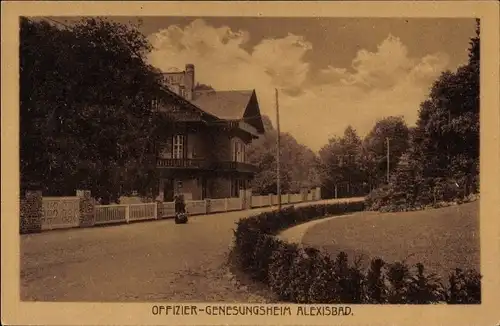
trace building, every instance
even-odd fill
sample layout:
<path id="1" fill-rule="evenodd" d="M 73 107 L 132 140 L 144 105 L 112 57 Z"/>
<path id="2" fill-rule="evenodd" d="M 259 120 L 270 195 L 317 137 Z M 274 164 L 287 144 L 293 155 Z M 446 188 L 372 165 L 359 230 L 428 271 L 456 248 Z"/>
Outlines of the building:
<path id="1" fill-rule="evenodd" d="M 159 147 L 157 162 L 160 178 L 159 183 L 158 200 L 171 201 L 177 189 L 182 192 L 187 200 L 195 200 L 238 197 L 241 189 L 249 189 L 251 181 L 258 168 L 248 163 L 246 153 L 248 145 L 264 131 L 257 95 L 254 90 L 242 91 L 217 91 L 207 87 L 195 85 L 195 65 L 187 64 L 185 71 L 161 74 L 169 92 L 175 93 L 175 101 L 155 103 L 158 110 L 170 113 L 176 122 L 174 130 Z"/>

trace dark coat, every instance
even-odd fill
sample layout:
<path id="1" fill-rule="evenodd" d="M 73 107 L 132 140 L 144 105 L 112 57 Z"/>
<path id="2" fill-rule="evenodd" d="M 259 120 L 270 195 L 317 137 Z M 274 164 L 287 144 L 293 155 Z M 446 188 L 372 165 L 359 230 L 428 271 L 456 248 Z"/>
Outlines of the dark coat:
<path id="1" fill-rule="evenodd" d="M 178 213 L 185 213 L 185 201 L 184 196 L 183 194 L 179 194 L 174 196 L 174 202 L 175 212 Z"/>

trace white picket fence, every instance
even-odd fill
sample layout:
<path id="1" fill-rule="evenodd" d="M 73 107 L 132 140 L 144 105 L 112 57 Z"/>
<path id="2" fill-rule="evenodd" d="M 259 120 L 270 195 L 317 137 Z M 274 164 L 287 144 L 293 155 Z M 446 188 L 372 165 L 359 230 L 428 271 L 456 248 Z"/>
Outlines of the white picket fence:
<path id="1" fill-rule="evenodd" d="M 204 200 L 199 200 L 197 201 L 186 201 L 186 210 L 188 214 L 193 215 L 206 214 L 207 212 L 207 202 Z"/>
<path id="2" fill-rule="evenodd" d="M 242 210 L 242 200 L 239 198 L 227 198 L 226 209 L 226 211 Z"/>
<path id="3" fill-rule="evenodd" d="M 129 221 L 129 217 L 130 205 L 121 205 L 117 204 L 115 205 L 96 205 L 95 210 L 95 217 L 94 224 L 99 225 L 106 224 L 121 223 Z"/>
<path id="4" fill-rule="evenodd" d="M 175 206 L 173 202 L 153 203 L 128 203 L 124 204 L 102 205 L 95 205 L 93 224 L 98 225 L 121 223 L 127 223 L 138 221 L 167 218 L 175 216 Z M 62 228 L 80 227 L 80 218 L 80 210 L 81 198 L 77 196 L 73 197 L 42 197 L 42 230 L 48 230 Z M 278 204 L 278 195 L 251 196 L 242 194 L 242 198 L 230 198 L 199 200 L 186 200 L 186 209 L 189 215 L 198 215 L 241 210 L 248 208 L 254 208 L 274 206 Z M 281 195 L 281 203 L 286 205 L 300 202 L 317 200 L 321 199 L 319 193 L 310 191 L 308 194 L 285 194 Z M 245 196 L 250 201 L 245 203 L 243 199 Z"/>
<path id="5" fill-rule="evenodd" d="M 302 201 L 302 195 L 300 194 L 291 194 L 290 197 L 290 203 L 298 203 Z"/>
<path id="6" fill-rule="evenodd" d="M 155 203 L 147 203 L 143 204 L 130 204 L 129 207 L 130 207 L 129 212 L 129 221 L 136 221 L 143 220 L 156 219 L 157 217 L 157 204 Z"/>
<path id="7" fill-rule="evenodd" d="M 224 199 L 211 199 L 210 202 L 210 212 L 222 212 L 226 211 L 226 200 Z"/>
<path id="8" fill-rule="evenodd" d="M 164 218 L 171 217 L 175 216 L 175 206 L 173 202 L 164 202 L 160 204 L 161 206 L 161 216 L 159 217 Z"/>

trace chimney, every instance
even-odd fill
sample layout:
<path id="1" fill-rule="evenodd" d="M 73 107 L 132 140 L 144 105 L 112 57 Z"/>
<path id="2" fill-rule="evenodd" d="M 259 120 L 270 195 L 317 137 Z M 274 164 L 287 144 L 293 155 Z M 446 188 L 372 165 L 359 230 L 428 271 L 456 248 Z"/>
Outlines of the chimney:
<path id="1" fill-rule="evenodd" d="M 193 100 L 193 92 L 195 80 L 195 73 L 194 69 L 195 69 L 193 64 L 186 64 L 185 69 L 184 83 L 186 99 L 191 100 Z"/>

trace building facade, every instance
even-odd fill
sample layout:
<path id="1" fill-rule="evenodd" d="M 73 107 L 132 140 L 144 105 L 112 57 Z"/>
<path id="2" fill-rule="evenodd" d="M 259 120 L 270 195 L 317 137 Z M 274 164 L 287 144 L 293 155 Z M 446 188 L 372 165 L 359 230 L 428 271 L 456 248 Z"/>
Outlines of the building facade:
<path id="1" fill-rule="evenodd" d="M 194 65 L 188 64 L 183 72 L 166 73 L 162 74 L 165 85 L 178 99 L 177 103 L 158 103 L 157 109 L 168 113 L 175 119 L 175 128 L 158 147 L 157 168 L 160 176 L 157 199 L 163 201 L 172 201 L 176 191 L 183 193 L 186 200 L 196 200 L 239 197 L 241 190 L 249 190 L 251 181 L 258 168 L 248 163 L 246 152 L 250 142 L 264 132 L 257 95 L 254 90 L 244 91 L 217 91 L 207 87 L 196 87 Z"/>

